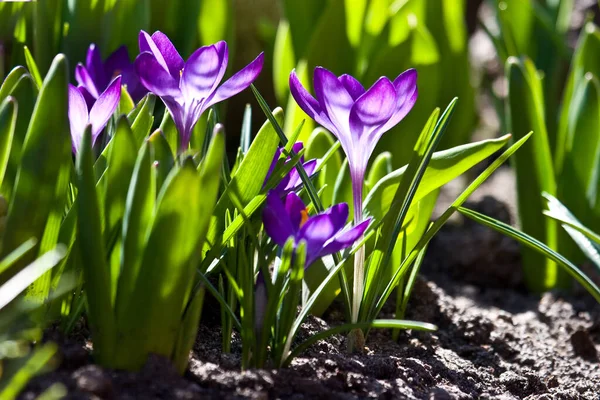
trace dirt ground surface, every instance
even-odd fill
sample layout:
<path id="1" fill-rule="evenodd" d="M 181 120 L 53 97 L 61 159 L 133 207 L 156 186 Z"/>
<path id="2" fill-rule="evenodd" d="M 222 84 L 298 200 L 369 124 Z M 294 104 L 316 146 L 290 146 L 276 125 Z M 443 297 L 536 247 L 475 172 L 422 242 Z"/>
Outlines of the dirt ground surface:
<path id="1" fill-rule="evenodd" d="M 206 307 L 188 370 L 182 378 L 162 359 L 150 359 L 142 372 L 134 373 L 105 370 L 91 363 L 85 331 L 66 339 L 54 336 L 62 343 L 62 361 L 57 370 L 34 379 L 21 395 L 20 399 L 32 399 L 58 381 L 65 386 L 68 399 L 278 399 L 353 399 L 372 398 L 397 399 L 600 399 L 600 307 L 590 295 L 579 289 L 570 294 L 555 292 L 539 296 L 528 294 L 523 287 L 520 271 L 518 244 L 488 229 L 458 218 L 444 228 L 432 242 L 409 305 L 407 318 L 436 324 L 440 328 L 436 333 L 402 332 L 398 341 L 394 342 L 388 330 L 372 331 L 367 340 L 365 354 L 349 355 L 345 353 L 345 336 L 338 335 L 317 343 L 295 360 L 289 368 L 240 371 L 241 344 L 234 334 L 231 354 L 222 354 L 219 322 L 217 307 Z M 312 335 L 340 322 L 340 311 L 335 306 L 322 319 L 311 317 L 302 327 L 301 337 Z M 508 208 L 491 197 L 481 197 L 469 207 L 505 220 L 511 220 Z M 381 317 L 392 317 L 394 305 L 389 303 Z"/>

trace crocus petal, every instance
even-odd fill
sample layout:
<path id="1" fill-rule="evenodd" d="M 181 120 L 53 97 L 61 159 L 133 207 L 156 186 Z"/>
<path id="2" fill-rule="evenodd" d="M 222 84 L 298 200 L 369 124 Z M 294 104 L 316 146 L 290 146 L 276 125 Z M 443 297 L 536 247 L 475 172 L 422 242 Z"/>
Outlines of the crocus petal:
<path id="1" fill-rule="evenodd" d="M 365 90 L 361 83 L 353 77 L 347 74 L 339 76 L 339 80 L 350 95 L 353 100 L 357 100 L 361 95 L 365 93 Z"/>
<path id="2" fill-rule="evenodd" d="M 99 50 L 95 44 L 91 44 L 88 49 L 86 56 L 86 69 L 98 88 L 99 91 L 103 89 L 108 82 L 105 80 L 104 73 L 104 67 L 102 61 L 101 55 Z"/>
<path id="3" fill-rule="evenodd" d="M 119 103 L 121 91 L 121 77 L 119 76 L 112 81 L 107 88 L 99 97 L 90 111 L 89 120 L 92 126 L 92 139 L 94 142 L 107 123 L 110 118 L 115 111 Z"/>
<path id="4" fill-rule="evenodd" d="M 282 182 L 274 189 L 281 193 L 285 193 L 290 191 L 294 191 L 302 186 L 303 182 L 296 168 L 293 168 L 287 176 L 289 178 Z M 317 159 L 313 159 L 303 163 L 303 167 L 309 177 L 310 177 L 314 174 L 315 170 L 319 163 Z"/>
<path id="5" fill-rule="evenodd" d="M 328 130 L 336 134 L 335 129 L 326 114 L 321 108 L 319 103 L 303 86 L 297 76 L 295 70 L 293 70 L 290 75 L 289 80 L 290 91 L 297 104 L 306 114 Z"/>
<path id="6" fill-rule="evenodd" d="M 303 212 L 306 212 L 306 207 L 303 202 L 297 194 L 292 192 L 287 195 L 285 199 L 285 207 L 286 215 L 288 215 L 292 225 L 295 233 L 299 231 L 303 216 Z"/>
<path id="7" fill-rule="evenodd" d="M 161 97 L 165 96 L 178 97 L 181 95 L 178 82 L 166 70 L 162 68 L 158 60 L 150 52 L 145 52 L 136 57 L 135 64 L 136 71 L 142 83 L 148 90 Z"/>
<path id="8" fill-rule="evenodd" d="M 396 90 L 397 101 L 396 108 L 392 117 L 386 123 L 382 129 L 383 131 L 387 131 L 396 125 L 405 117 L 415 104 L 418 96 L 417 81 L 417 71 L 413 69 L 409 69 L 398 76 L 393 83 Z"/>
<path id="9" fill-rule="evenodd" d="M 278 148 L 275 153 L 273 159 L 266 176 L 263 185 L 264 186 L 270 177 L 281 155 L 283 148 Z"/>
<path id="10" fill-rule="evenodd" d="M 267 196 L 265 209 L 264 207 L 262 217 L 265 230 L 275 243 L 282 247 L 289 238 L 294 236 L 294 229 L 285 208 L 276 192 L 270 192 Z"/>
<path id="11" fill-rule="evenodd" d="M 264 63 L 264 53 L 261 53 L 256 59 L 235 74 L 225 82 L 210 96 L 202 107 L 201 113 L 202 112 L 211 106 L 235 95 L 246 89 L 257 78 L 261 71 Z"/>
<path id="12" fill-rule="evenodd" d="M 185 65 L 185 63 L 183 59 L 175 47 L 167 36 L 163 32 L 157 31 L 152 34 L 152 39 L 155 44 L 164 58 L 170 72 L 172 76 L 178 76 L 181 72 Z"/>
<path id="13" fill-rule="evenodd" d="M 175 98 L 168 96 L 164 96 L 160 98 L 162 99 L 172 118 L 178 132 L 181 132 L 182 139 L 184 135 L 185 123 L 184 107 Z M 181 143 L 182 147 L 186 144 Z"/>
<path id="14" fill-rule="evenodd" d="M 85 99 L 80 91 L 76 87 L 69 83 L 68 92 L 68 113 L 73 150 L 77 153 L 85 128 L 88 123 L 88 110 Z"/>
<path id="15" fill-rule="evenodd" d="M 75 78 L 78 84 L 86 88 L 89 93 L 96 99 L 99 95 L 99 90 L 96 85 L 94 81 L 88 71 L 83 65 L 79 63 L 76 67 L 75 72 Z"/>
<path id="16" fill-rule="evenodd" d="M 360 138 L 364 133 L 369 131 L 373 128 L 386 122 L 392 115 L 396 108 L 396 90 L 393 84 L 387 78 L 382 77 L 366 92 L 354 103 L 350 112 L 350 128 L 355 140 Z"/>
<path id="17" fill-rule="evenodd" d="M 329 214 L 319 214 L 308 219 L 308 220 L 301 228 L 296 237 L 298 241 L 303 240 L 306 242 L 306 264 L 307 266 L 313 263 L 320 253 L 324 245 L 336 232 L 335 227 Z"/>
<path id="18" fill-rule="evenodd" d="M 131 68 L 132 64 L 129 57 L 128 51 L 126 46 L 121 46 L 106 59 L 105 64 L 105 70 L 108 79 L 112 79 L 118 75 Z"/>
<path id="19" fill-rule="evenodd" d="M 331 121 L 339 131 L 331 133 L 338 134 L 338 139 L 342 139 L 339 136 L 349 131 L 349 127 L 348 123 L 350 110 L 354 102 L 352 98 L 344 86 L 333 73 L 321 67 L 316 67 L 314 73 L 314 86 L 316 98 L 321 106 L 326 112 Z"/>
<path id="20" fill-rule="evenodd" d="M 334 227 L 335 232 L 341 231 L 345 225 L 348 218 L 349 212 L 349 206 L 345 203 L 340 203 L 334 205 L 328 209 L 324 211 L 324 215 L 325 214 L 329 215 L 331 220 Z"/>
<path id="21" fill-rule="evenodd" d="M 368 219 L 353 227 L 347 230 L 340 232 L 327 242 L 318 256 L 319 258 L 342 250 L 349 247 L 362 236 L 368 227 L 371 221 L 372 220 Z"/>
<path id="22" fill-rule="evenodd" d="M 160 43 L 162 49 L 159 47 L 159 43 L 155 43 L 154 36 L 159 32 L 155 32 L 152 37 L 149 34 L 142 30 L 139 35 L 138 40 L 141 53 L 150 52 L 155 58 L 162 69 L 169 73 L 173 79 L 179 82 L 180 73 L 184 66 L 183 59 L 179 55 L 172 44 L 169 45 L 170 41 L 159 35 L 156 36 Z M 165 49 L 165 53 L 161 51 Z"/>
<path id="23" fill-rule="evenodd" d="M 200 48 L 193 53 L 187 61 L 181 77 L 180 88 L 183 94 L 186 99 L 194 99 L 198 101 L 205 99 L 210 95 L 212 89 L 218 84 L 217 79 L 221 70 L 221 62 L 218 51 L 215 46 L 206 46 Z"/>
<path id="24" fill-rule="evenodd" d="M 96 97 L 95 99 L 84 86 L 79 86 L 76 88 L 80 91 L 84 98 L 87 106 L 88 110 L 92 108 L 92 107 L 96 101 Z"/>

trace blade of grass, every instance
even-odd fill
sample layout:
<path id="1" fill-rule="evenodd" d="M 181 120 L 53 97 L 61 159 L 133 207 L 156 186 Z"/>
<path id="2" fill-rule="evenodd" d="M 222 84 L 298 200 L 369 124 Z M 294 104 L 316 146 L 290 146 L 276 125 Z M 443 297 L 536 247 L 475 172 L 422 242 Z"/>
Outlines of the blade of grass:
<path id="1" fill-rule="evenodd" d="M 475 190 L 498 168 L 528 140 L 532 133 L 530 132 L 512 145 L 477 177 L 430 227 L 415 247 L 410 252 L 387 285 L 376 303 L 368 315 L 370 319 L 374 319 L 379 313 L 405 271 L 414 261 L 423 247 L 428 244 L 433 237 Z"/>
<path id="2" fill-rule="evenodd" d="M 506 224 L 487 216 L 463 207 L 459 207 L 458 211 L 465 216 L 479 223 L 489 227 L 505 235 L 514 239 L 545 256 L 552 260 L 562 267 L 574 278 L 600 303 L 600 288 L 575 265 L 558 253 L 551 249 L 543 243 L 536 239 Z"/>
<path id="3" fill-rule="evenodd" d="M 291 361 L 309 347 L 318 341 L 339 333 L 346 332 L 357 329 L 363 330 L 373 328 L 409 329 L 432 332 L 438 330 L 437 326 L 429 323 L 406 320 L 390 320 L 382 319 L 368 322 L 350 323 L 331 328 L 313 335 L 311 336 L 296 347 L 286 356 L 282 364 L 282 368 L 288 366 Z"/>

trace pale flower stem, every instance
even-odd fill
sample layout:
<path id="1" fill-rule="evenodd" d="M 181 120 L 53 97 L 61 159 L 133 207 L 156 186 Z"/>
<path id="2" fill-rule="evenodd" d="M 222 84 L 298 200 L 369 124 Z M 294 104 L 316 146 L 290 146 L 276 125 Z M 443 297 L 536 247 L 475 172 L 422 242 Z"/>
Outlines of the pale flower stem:
<path id="1" fill-rule="evenodd" d="M 365 250 L 363 245 L 355 254 L 354 263 L 353 295 L 352 298 L 352 312 L 351 316 L 353 324 L 354 323 L 358 322 L 359 312 L 362 300 L 364 288 L 364 272 Z M 363 219 L 362 202 L 363 176 L 357 176 L 352 180 L 354 203 L 354 225 L 361 223 Z"/>

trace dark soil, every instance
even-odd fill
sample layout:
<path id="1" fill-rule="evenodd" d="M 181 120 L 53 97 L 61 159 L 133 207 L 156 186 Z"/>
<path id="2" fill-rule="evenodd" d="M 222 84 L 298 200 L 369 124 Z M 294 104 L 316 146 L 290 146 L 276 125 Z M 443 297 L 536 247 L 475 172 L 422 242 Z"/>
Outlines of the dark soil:
<path id="1" fill-rule="evenodd" d="M 184 377 L 179 377 L 164 359 L 152 358 L 141 373 L 132 373 L 104 370 L 91 363 L 85 334 L 62 340 L 62 362 L 57 371 L 35 378 L 19 398 L 32 399 L 56 382 L 61 382 L 67 389 L 69 399 L 198 399 L 202 398 L 303 399 L 346 399 L 369 398 L 412 399 L 600 399 L 600 307 L 591 296 L 579 291 L 572 295 L 549 293 L 542 296 L 527 294 L 522 286 L 519 264 L 518 246 L 513 242 L 471 222 L 460 220 L 445 228 L 433 241 L 408 309 L 407 318 L 435 323 L 440 329 L 435 333 L 403 332 L 397 342 L 392 341 L 390 331 L 373 331 L 367 339 L 365 355 L 345 355 L 345 337 L 339 335 L 318 343 L 293 362 L 290 368 L 279 370 L 253 370 L 239 372 L 240 343 L 234 334 L 231 354 L 221 354 L 221 334 L 217 316 L 207 306 L 189 368 Z M 321 319 L 312 317 L 302 328 L 301 336 L 312 335 L 340 321 L 335 309 Z M 509 220 L 509 213 L 503 205 L 488 196 L 470 206 L 505 220 Z M 391 317 L 392 303 L 382 317 Z"/>

